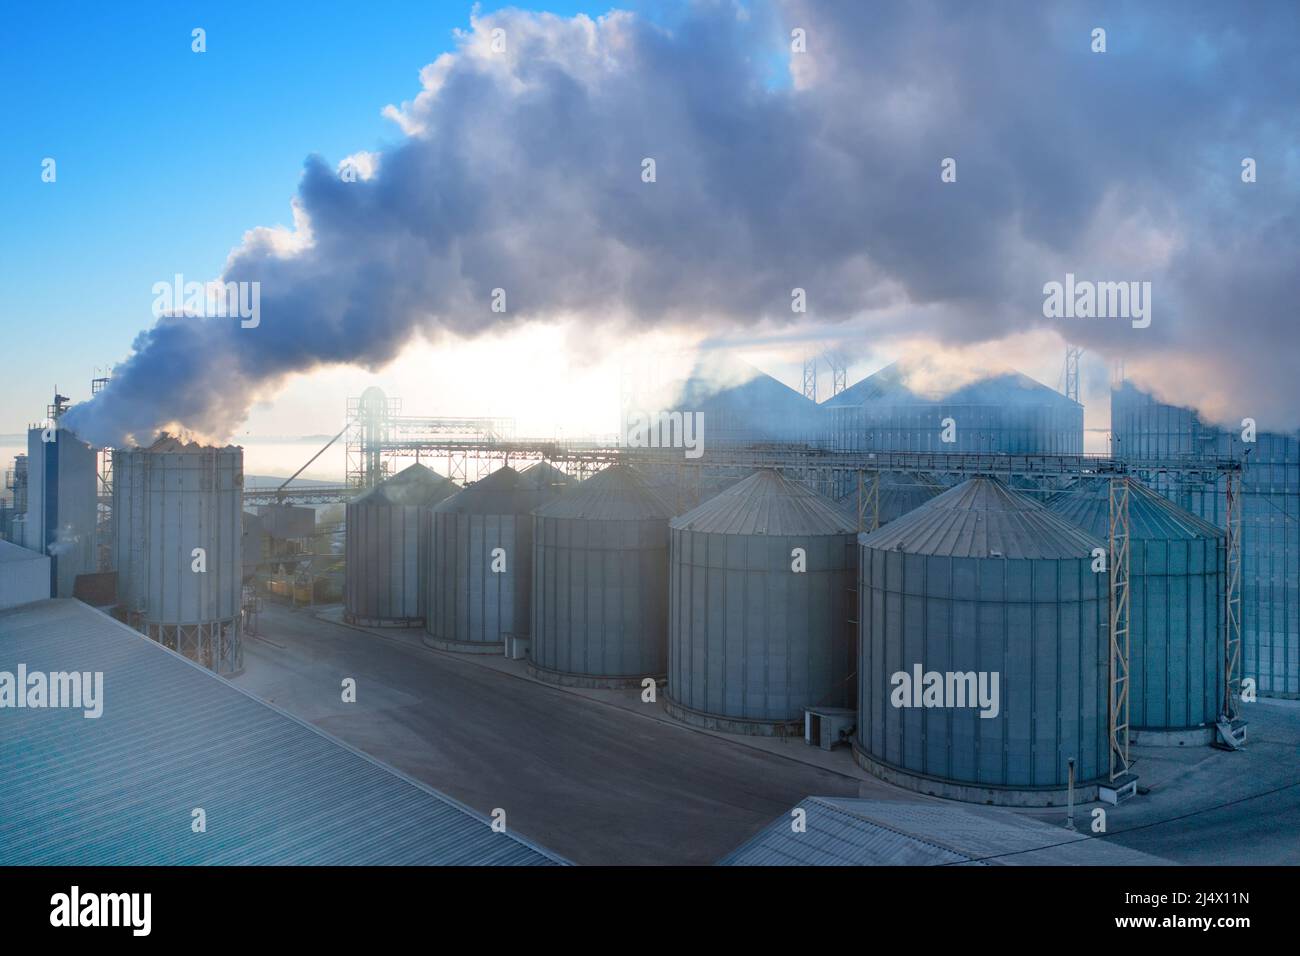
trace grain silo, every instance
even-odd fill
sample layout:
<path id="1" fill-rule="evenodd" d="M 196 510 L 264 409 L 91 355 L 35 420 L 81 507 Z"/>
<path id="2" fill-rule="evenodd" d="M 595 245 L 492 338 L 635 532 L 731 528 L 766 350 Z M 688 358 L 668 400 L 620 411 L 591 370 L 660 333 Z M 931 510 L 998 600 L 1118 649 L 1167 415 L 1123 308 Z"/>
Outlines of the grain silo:
<path id="1" fill-rule="evenodd" d="M 525 637 L 529 634 L 532 579 L 532 511 L 559 495 L 570 479 L 548 463 L 539 463 L 521 473 L 507 465 L 460 491 L 433 507 L 425 642 L 437 648 L 470 653 L 502 653 L 506 635 Z"/>
<path id="2" fill-rule="evenodd" d="M 770 469 L 763 469 L 671 522 L 668 713 L 690 724 L 733 732 L 777 736 L 802 734 L 805 707 L 842 707 L 851 704 L 855 656 L 849 603 L 856 564 L 854 525 L 845 511 L 828 499 Z"/>
<path id="3" fill-rule="evenodd" d="M 418 463 L 409 466 L 346 504 L 344 620 L 361 626 L 424 627 L 426 614 L 429 532 L 432 507 L 460 490 L 456 484 Z"/>
<path id="4" fill-rule="evenodd" d="M 672 509 L 637 471 L 622 463 L 610 466 L 534 512 L 531 673 L 549 682 L 579 686 L 639 686 L 645 677 L 663 678 L 667 670 L 668 524 Z"/>
<path id="5" fill-rule="evenodd" d="M 1074 758 L 1079 800 L 1094 799 L 1099 779 L 1108 771 L 1108 576 L 1092 571 L 1093 551 L 1101 542 L 1025 496 L 990 478 L 971 478 L 871 534 L 859 535 L 860 718 L 854 752 L 860 764 L 876 775 L 906 788 L 951 798 L 1014 805 L 1047 805 L 1064 803 L 1068 781 L 1067 760 Z"/>
<path id="6" fill-rule="evenodd" d="M 1212 741 L 1216 721 L 1223 708 L 1223 634 L 1225 541 L 1223 532 L 1135 481 L 1129 485 L 1130 586 L 1129 719 L 1136 742 L 1173 744 Z M 1103 541 L 1109 536 L 1109 480 L 1085 478 L 1048 500 L 1046 507 Z"/>
<path id="7" fill-rule="evenodd" d="M 1241 429 L 1217 426 L 1202 419 L 1194 410 L 1165 404 L 1126 382 L 1111 392 L 1112 443 L 1115 457 L 1141 459 L 1180 458 L 1236 458 L 1246 465 L 1240 476 L 1241 579 L 1240 584 L 1241 636 L 1240 676 L 1253 679 L 1261 696 L 1300 699 L 1300 520 L 1300 432 L 1259 432 L 1248 446 L 1242 442 Z M 1219 528 L 1227 526 L 1224 480 L 1192 481 L 1185 475 L 1157 471 L 1149 476 L 1152 489 Z"/>
<path id="8" fill-rule="evenodd" d="M 945 488 L 930 476 L 911 472 L 880 471 L 875 486 L 875 502 L 874 507 L 877 517 L 877 527 L 882 526 L 921 506 L 942 492 Z M 856 485 L 837 499 L 842 508 L 856 520 L 861 506 L 865 521 L 870 522 L 873 509 L 870 499 L 872 495 L 872 483 L 868 477 L 863 477 L 861 490 Z"/>
<path id="9" fill-rule="evenodd" d="M 148 636 L 223 675 L 243 670 L 240 630 L 242 567 L 242 525 L 243 455 L 241 447 L 207 447 L 164 436 L 149 447 L 116 449 L 113 454 L 113 487 L 114 553 L 120 613 Z"/>

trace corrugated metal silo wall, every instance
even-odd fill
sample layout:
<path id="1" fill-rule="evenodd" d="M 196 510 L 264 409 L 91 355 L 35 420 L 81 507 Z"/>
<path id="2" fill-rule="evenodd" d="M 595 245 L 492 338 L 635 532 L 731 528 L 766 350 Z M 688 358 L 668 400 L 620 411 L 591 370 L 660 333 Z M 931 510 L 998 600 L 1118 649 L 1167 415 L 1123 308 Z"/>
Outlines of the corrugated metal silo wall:
<path id="1" fill-rule="evenodd" d="M 555 672 L 597 677 L 663 677 L 667 670 L 668 563 L 668 519 L 610 520 L 534 516 L 534 542 L 531 655 L 535 665 Z"/>
<path id="2" fill-rule="evenodd" d="M 1223 540 L 1199 538 L 1188 540 L 1135 540 L 1131 541 L 1130 674 L 1130 723 L 1138 729 L 1183 729 L 1214 724 L 1222 708 L 1222 673 L 1223 651 L 1220 625 L 1223 613 Z"/>
<path id="3" fill-rule="evenodd" d="M 1255 445 L 1244 446 L 1238 435 L 1203 424 L 1192 410 L 1162 404 L 1129 385 L 1112 392 L 1112 437 L 1116 457 L 1171 458 L 1190 456 L 1241 457 L 1244 448 L 1250 447 L 1242 500 L 1242 676 L 1254 678 L 1260 695 L 1295 699 L 1300 697 L 1300 438 L 1261 432 Z M 1142 476 L 1151 487 L 1193 513 L 1222 528 L 1226 526 L 1223 483 L 1186 482 L 1171 474 Z"/>
<path id="4" fill-rule="evenodd" d="M 505 634 L 525 635 L 529 633 L 532 577 L 532 517 L 526 516 L 439 511 L 432 514 L 431 557 L 429 563 L 427 630 L 437 640 L 493 644 L 503 643 Z M 492 553 L 499 547 L 504 553 L 505 571 L 494 573 Z"/>
<path id="5" fill-rule="evenodd" d="M 1083 450 L 1083 410 L 1079 406 L 1047 404 L 1009 405 L 1005 406 L 946 403 L 899 404 L 872 402 L 829 407 L 832 448 L 847 451 L 893 451 L 950 453 L 1081 454 Z M 943 421 L 949 417 L 955 422 L 954 442 L 942 441 Z"/>
<path id="6" fill-rule="evenodd" d="M 193 451 L 159 452 L 120 450 L 114 451 L 114 549 L 120 604 L 142 613 L 146 622 L 169 625 L 210 623 L 239 617 L 242 576 L 242 450 L 203 449 Z M 205 572 L 195 572 L 193 549 L 204 548 Z"/>
<path id="7" fill-rule="evenodd" d="M 1076 781 L 1095 780 L 1108 770 L 1107 650 L 1107 600 L 1104 576 L 1093 573 L 1088 560 L 1023 560 L 914 555 L 861 547 L 859 577 L 859 745 L 873 759 L 911 773 L 957 783 L 1017 789 L 1066 787 L 1069 757 L 1076 758 Z M 998 716 L 982 719 L 977 708 L 894 707 L 891 702 L 892 674 L 911 673 L 918 663 L 924 672 L 998 672 L 1001 695 Z"/>
<path id="8" fill-rule="evenodd" d="M 671 558 L 668 691 L 674 701 L 699 712 L 738 720 L 785 721 L 800 719 L 808 706 L 852 706 L 849 678 L 855 671 L 853 635 L 849 632 L 849 595 L 856 569 L 856 542 L 853 534 L 792 537 L 704 533 L 674 528 L 671 532 Z M 792 573 L 791 552 L 796 547 L 806 548 L 807 572 Z"/>
<path id="9" fill-rule="evenodd" d="M 346 505 L 345 572 L 345 616 L 353 623 L 382 625 L 423 626 L 426 615 L 428 539 L 430 534 L 430 509 L 424 506 L 394 505 L 379 497 L 361 503 L 351 502 Z"/>

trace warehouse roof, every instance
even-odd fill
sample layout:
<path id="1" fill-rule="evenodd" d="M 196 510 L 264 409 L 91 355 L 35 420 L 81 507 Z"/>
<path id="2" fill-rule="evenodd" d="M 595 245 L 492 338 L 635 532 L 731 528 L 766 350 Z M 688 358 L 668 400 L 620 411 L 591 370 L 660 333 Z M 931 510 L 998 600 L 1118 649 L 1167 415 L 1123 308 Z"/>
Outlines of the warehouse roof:
<path id="1" fill-rule="evenodd" d="M 674 528 L 704 533 L 777 536 L 849 534 L 857 530 L 847 513 L 833 502 L 801 484 L 789 480 L 773 469 L 761 469 L 671 522 Z"/>
<path id="2" fill-rule="evenodd" d="M 101 717 L 87 719 L 82 709 L 0 709 L 0 763 L 4 768 L 4 795 L 0 805 L 0 865 L 375 864 L 555 864 L 563 860 L 513 834 L 493 832 L 487 818 L 348 746 L 89 607 L 73 600 L 55 599 L 0 612 L 0 671 L 55 672 L 102 672 Z M 192 832 L 193 809 L 205 811 L 207 832 Z"/>
<path id="3" fill-rule="evenodd" d="M 629 465 L 616 462 L 533 512 L 539 517 L 602 520 L 629 520 L 666 519 L 672 516 L 673 508 L 652 485 L 648 477 Z"/>
<path id="4" fill-rule="evenodd" d="M 1101 542 L 1025 495 L 992 478 L 978 477 L 966 480 L 874 532 L 859 537 L 865 547 L 916 554 L 956 557 L 1025 559 L 1090 558 L 1093 549 L 1102 546 Z"/>
<path id="5" fill-rule="evenodd" d="M 746 843 L 718 862 L 722 865 L 742 866 L 1041 865 L 1163 865 L 1166 861 L 1093 836 L 1086 830 L 1086 813 L 1078 811 L 1079 832 L 1005 810 L 943 802 L 884 801 L 833 797 L 808 797 L 795 807 L 804 811 L 804 832 L 793 832 L 793 811 L 776 819 Z"/>
<path id="6" fill-rule="evenodd" d="M 1133 480 L 1129 484 L 1130 490 L 1128 506 L 1130 535 L 1136 540 L 1188 540 L 1224 537 L 1223 531 L 1138 482 Z M 1104 537 L 1109 536 L 1109 480 L 1104 478 L 1082 478 L 1047 500 L 1046 507 L 1095 536 Z"/>

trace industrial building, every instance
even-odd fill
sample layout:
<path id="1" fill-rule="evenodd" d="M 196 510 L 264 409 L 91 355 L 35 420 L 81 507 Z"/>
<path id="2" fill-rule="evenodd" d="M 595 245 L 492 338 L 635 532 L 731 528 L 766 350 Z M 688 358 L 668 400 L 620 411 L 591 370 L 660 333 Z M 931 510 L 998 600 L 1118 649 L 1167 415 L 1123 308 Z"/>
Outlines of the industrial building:
<path id="1" fill-rule="evenodd" d="M 1107 578 L 1092 569 L 1095 548 L 1106 552 L 1102 542 L 993 478 L 968 479 L 875 532 L 860 535 L 859 601 L 860 705 L 854 752 L 863 767 L 897 785 L 936 795 L 983 802 L 1026 805 L 1064 804 L 1071 781 L 1088 800 L 1107 771 Z"/>
<path id="2" fill-rule="evenodd" d="M 432 507 L 459 491 L 459 486 L 417 462 L 346 504 L 346 545 L 345 618 L 351 623 L 383 626 L 424 627 L 426 618 L 428 542 Z"/>
<path id="3" fill-rule="evenodd" d="M 1145 460 L 1237 458 L 1245 462 L 1238 500 L 1242 556 L 1240 602 L 1242 675 L 1253 680 L 1260 695 L 1300 699 L 1300 435 L 1259 432 L 1255 442 L 1243 442 L 1241 432 L 1206 424 L 1194 411 L 1161 403 L 1126 381 L 1111 391 L 1111 420 L 1113 455 L 1121 460 Z M 1227 529 L 1229 523 L 1225 496 L 1180 472 L 1156 468 L 1139 473 L 1146 483 L 1172 501 L 1218 527 Z"/>
<path id="4" fill-rule="evenodd" d="M 884 451 L 1003 454 L 1081 454 L 1083 450 L 1083 409 L 1080 404 L 1022 374 L 1013 372 L 989 375 L 957 388 L 936 394 L 919 394 L 907 385 L 906 370 L 896 362 L 853 385 L 824 402 L 828 445 L 836 450 L 857 452 Z"/>
<path id="5" fill-rule="evenodd" d="M 0 809 L 0 865 L 80 866 L 263 865 L 559 865 L 565 860 L 513 833 L 495 831 L 486 817 L 252 695 L 78 601 L 46 600 L 0 611 L 0 662 L 26 661 L 50 671 L 102 675 L 100 716 L 87 721 L 81 709 L 12 709 L 4 713 L 4 799 Z"/>
<path id="6" fill-rule="evenodd" d="M 242 670 L 241 627 L 243 450 L 236 446 L 208 447 L 163 436 L 150 446 L 116 449 L 113 456 L 113 562 L 117 573 L 118 609 L 123 618 L 153 639 L 224 675 Z"/>
<path id="7" fill-rule="evenodd" d="M 1128 535 L 1130 544 L 1129 693 L 1130 723 L 1141 743 L 1211 743 L 1218 718 L 1227 706 L 1223 698 L 1225 541 L 1223 532 L 1137 482 L 1129 484 Z M 1101 540 L 1107 538 L 1111 506 L 1110 482 L 1102 479 L 1082 479 L 1047 501 L 1047 508 Z"/>
<path id="8" fill-rule="evenodd" d="M 781 736 L 802 734 L 804 711 L 810 707 L 842 707 L 850 703 L 855 667 L 849 601 L 856 565 L 855 526 L 847 514 L 831 501 L 769 469 L 763 469 L 671 522 L 668 713 L 686 722 L 734 732 Z"/>
<path id="9" fill-rule="evenodd" d="M 71 597 L 77 575 L 96 571 L 97 489 L 97 462 L 95 450 L 67 429 L 52 424 L 48 427 L 38 426 L 29 429 L 26 480 L 26 515 L 23 526 L 25 547 L 50 557 L 51 593 L 58 597 Z"/>
<path id="10" fill-rule="evenodd" d="M 508 465 L 438 503 L 432 510 L 430 547 L 426 642 L 437 648 L 465 652 L 502 653 L 507 636 L 527 639 L 531 625 L 533 511 L 557 497 L 571 483 L 567 475 L 543 461 L 520 473 Z"/>
<path id="11" fill-rule="evenodd" d="M 625 464 L 614 464 L 534 511 L 531 674 L 555 683 L 585 686 L 639 686 L 645 678 L 662 679 L 667 672 L 668 524 L 673 510 L 638 471 Z"/>

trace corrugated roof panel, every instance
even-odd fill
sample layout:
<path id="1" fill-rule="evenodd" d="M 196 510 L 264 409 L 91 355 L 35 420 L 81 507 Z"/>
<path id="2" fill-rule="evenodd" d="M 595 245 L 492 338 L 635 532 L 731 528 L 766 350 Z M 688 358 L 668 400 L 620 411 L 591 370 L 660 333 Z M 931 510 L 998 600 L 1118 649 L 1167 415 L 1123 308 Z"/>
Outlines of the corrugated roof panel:
<path id="1" fill-rule="evenodd" d="M 927 555 L 944 555 L 952 557 L 1001 557 L 1010 559 L 1075 558 L 1091 556 L 1092 550 L 1103 543 L 1033 500 L 992 478 L 970 478 L 871 534 L 860 535 L 860 544 L 875 549 Z"/>
<path id="2" fill-rule="evenodd" d="M 721 866 L 885 866 L 894 865 L 925 866 L 969 863 L 971 858 L 939 845 L 885 827 L 856 815 L 828 798 L 808 797 L 796 807 L 805 811 L 806 832 L 794 833 L 792 812 L 779 817 L 749 841 L 718 862 Z"/>
<path id="3" fill-rule="evenodd" d="M 720 861 L 720 865 L 848 865 L 869 866 L 922 865 L 1167 865 L 1168 861 L 1123 847 L 1106 839 L 1004 810 L 945 802 L 890 801 L 831 797 L 808 797 L 797 805 L 806 811 L 807 832 L 793 833 L 790 813 L 776 819 L 752 839 Z"/>
<path id="4" fill-rule="evenodd" d="M 14 671 L 21 661 L 30 671 L 102 671 L 104 713 L 97 719 L 86 719 L 80 709 L 7 709 L 0 711 L 0 865 L 381 864 L 555 864 L 563 860 L 510 833 L 493 833 L 486 818 L 251 695 L 78 601 L 45 601 L 0 613 L 0 670 Z M 193 833 L 191 811 L 199 806 L 206 812 L 207 832 Z"/>
<path id="5" fill-rule="evenodd" d="M 773 469 L 761 469 L 671 522 L 671 527 L 703 533 L 783 536 L 848 534 L 856 530 L 847 513 L 833 502 L 803 485 L 789 480 Z"/>

